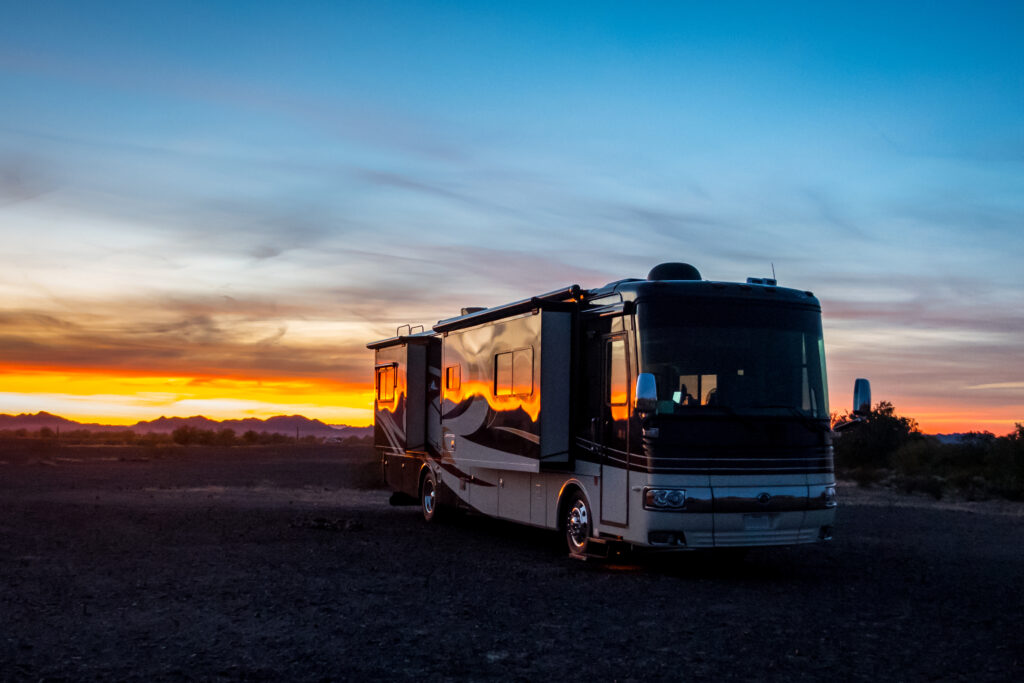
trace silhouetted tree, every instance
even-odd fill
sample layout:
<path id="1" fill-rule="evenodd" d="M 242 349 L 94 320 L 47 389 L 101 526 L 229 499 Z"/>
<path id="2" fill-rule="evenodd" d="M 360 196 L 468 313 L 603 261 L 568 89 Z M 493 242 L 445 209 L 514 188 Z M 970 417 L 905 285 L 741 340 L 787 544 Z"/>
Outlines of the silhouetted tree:
<path id="1" fill-rule="evenodd" d="M 892 458 L 896 451 L 912 440 L 921 438 L 916 419 L 897 415 L 892 402 L 882 401 L 874 407 L 861 424 L 848 429 L 835 442 L 835 455 L 837 467 L 848 469 L 859 468 L 888 468 L 892 466 Z"/>
<path id="2" fill-rule="evenodd" d="M 183 425 L 173 430 L 172 435 L 172 440 L 176 443 L 182 445 L 189 445 L 197 441 L 196 429 L 187 425 Z"/>
<path id="3" fill-rule="evenodd" d="M 234 430 L 229 428 L 222 428 L 216 432 L 214 439 L 213 438 L 214 445 L 230 447 L 236 445 L 236 434 Z"/>

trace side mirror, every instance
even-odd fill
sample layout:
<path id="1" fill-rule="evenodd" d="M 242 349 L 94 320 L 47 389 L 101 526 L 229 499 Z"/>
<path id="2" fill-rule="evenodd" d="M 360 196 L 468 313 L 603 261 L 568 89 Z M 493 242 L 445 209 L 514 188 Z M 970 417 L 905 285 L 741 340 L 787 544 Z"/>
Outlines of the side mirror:
<path id="1" fill-rule="evenodd" d="M 656 381 L 654 375 L 650 373 L 640 373 L 637 377 L 634 396 L 635 396 L 635 408 L 636 412 L 642 415 L 656 412 L 657 404 L 657 390 Z"/>
<path id="2" fill-rule="evenodd" d="M 871 411 L 871 392 L 869 380 L 862 378 L 855 379 L 853 409 L 853 414 L 858 415 L 868 415 Z"/>

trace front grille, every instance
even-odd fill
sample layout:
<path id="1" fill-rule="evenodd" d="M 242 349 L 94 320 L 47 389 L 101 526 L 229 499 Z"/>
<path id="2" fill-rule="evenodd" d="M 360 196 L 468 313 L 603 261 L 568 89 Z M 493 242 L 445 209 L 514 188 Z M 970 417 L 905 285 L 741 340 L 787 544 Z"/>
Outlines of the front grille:
<path id="1" fill-rule="evenodd" d="M 831 473 L 835 470 L 831 446 L 811 449 L 800 449 L 796 454 L 792 450 L 782 451 L 773 449 L 758 451 L 744 450 L 740 452 L 726 450 L 716 453 L 707 452 L 697 453 L 692 452 L 677 456 L 664 454 L 664 449 L 660 452 L 630 455 L 630 467 L 634 470 L 660 474 L 803 474 Z"/>
<path id="2" fill-rule="evenodd" d="M 728 532 L 714 531 L 714 544 L 717 547 L 771 545 L 785 545 L 811 543 L 818 540 L 819 529 L 815 528 L 779 530 L 739 531 Z"/>

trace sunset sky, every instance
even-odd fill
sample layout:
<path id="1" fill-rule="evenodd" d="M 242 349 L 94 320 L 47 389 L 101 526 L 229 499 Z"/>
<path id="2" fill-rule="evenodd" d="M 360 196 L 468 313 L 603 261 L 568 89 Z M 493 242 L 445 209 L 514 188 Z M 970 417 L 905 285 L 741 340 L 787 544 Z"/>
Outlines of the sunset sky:
<path id="1" fill-rule="evenodd" d="M 47 411 L 82 420 L 124 423 L 166 415 L 241 417 L 301 413 L 333 424 L 371 422 L 372 340 L 393 335 L 397 324 L 432 324 L 468 305 L 493 305 L 574 283 L 589 287 L 646 272 L 659 261 L 690 261 L 709 279 L 736 280 L 777 273 L 780 284 L 814 291 L 823 302 L 832 409 L 849 409 L 855 377 L 871 378 L 875 400 L 889 400 L 931 433 L 986 429 L 1004 435 L 1024 415 L 1024 3 L 994 3 L 687 3 L 589 2 L 9 2 L 0 18 L 0 413 Z"/>

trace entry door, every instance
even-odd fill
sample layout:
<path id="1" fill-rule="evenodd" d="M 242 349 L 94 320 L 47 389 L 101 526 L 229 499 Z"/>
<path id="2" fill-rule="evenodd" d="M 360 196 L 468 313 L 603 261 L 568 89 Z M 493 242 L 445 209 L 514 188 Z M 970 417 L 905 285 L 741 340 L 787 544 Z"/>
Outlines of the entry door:
<path id="1" fill-rule="evenodd" d="M 601 427 L 600 431 L 602 456 L 601 516 L 602 522 L 623 525 L 628 523 L 628 444 L 630 400 L 630 373 L 628 344 L 626 335 L 620 334 L 606 338 L 604 348 L 604 373 Z"/>

